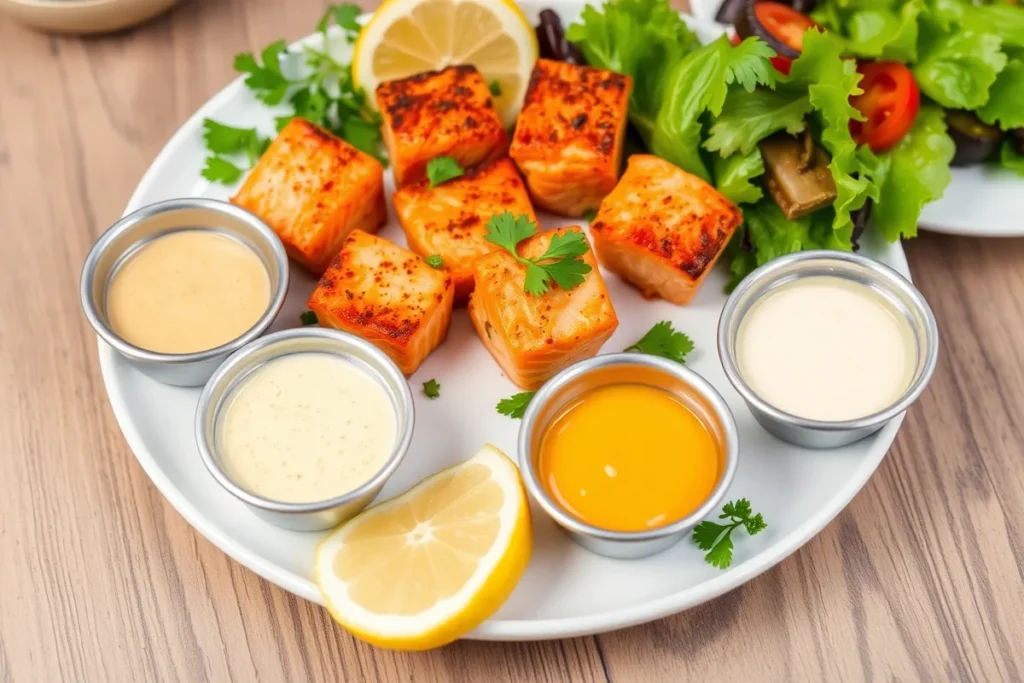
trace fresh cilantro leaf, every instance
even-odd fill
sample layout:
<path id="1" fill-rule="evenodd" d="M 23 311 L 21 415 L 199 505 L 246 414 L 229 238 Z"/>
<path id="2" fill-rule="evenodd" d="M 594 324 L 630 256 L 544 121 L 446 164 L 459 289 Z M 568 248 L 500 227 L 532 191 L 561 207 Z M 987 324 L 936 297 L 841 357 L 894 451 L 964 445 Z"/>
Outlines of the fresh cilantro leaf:
<path id="1" fill-rule="evenodd" d="M 423 383 L 423 392 L 429 399 L 435 399 L 439 397 L 440 393 L 440 384 L 435 379 L 431 379 Z"/>
<path id="2" fill-rule="evenodd" d="M 515 419 L 521 419 L 525 413 L 526 409 L 536 392 L 528 391 L 515 394 L 498 402 L 496 409 L 499 414 L 505 415 Z"/>
<path id="3" fill-rule="evenodd" d="M 438 254 L 432 254 L 425 258 L 426 263 L 431 267 L 436 269 L 440 269 L 444 267 L 444 262 L 442 257 Z"/>
<path id="4" fill-rule="evenodd" d="M 464 174 L 464 170 L 455 159 L 449 156 L 439 156 L 430 160 L 426 166 L 426 174 L 429 181 L 429 187 L 432 188 L 438 185 L 461 176 Z"/>
<path id="5" fill-rule="evenodd" d="M 694 348 L 692 340 L 684 333 L 675 330 L 670 321 L 660 321 L 653 326 L 642 338 L 624 350 L 629 351 L 634 350 L 651 355 L 663 357 L 681 363 L 685 363 L 685 358 Z"/>
<path id="6" fill-rule="evenodd" d="M 764 41 L 759 38 L 752 36 L 747 38 L 727 53 L 725 78 L 727 84 L 736 83 L 748 92 L 753 92 L 757 85 L 762 85 L 771 88 L 775 87 L 775 77 L 777 72 L 768 60 L 776 56 L 775 51 Z"/>
<path id="7" fill-rule="evenodd" d="M 486 226 L 488 233 L 484 238 L 505 249 L 517 260 L 526 266 L 524 290 L 531 295 L 541 295 L 548 291 L 552 281 L 565 291 L 581 284 L 592 269 L 581 257 L 589 250 L 586 239 L 581 232 L 573 231 L 562 233 L 553 233 L 547 249 L 539 258 L 525 258 L 518 255 L 517 245 L 523 240 L 537 233 L 537 226 L 525 215 L 514 216 L 506 211 L 492 217 Z"/>
<path id="8" fill-rule="evenodd" d="M 596 218 L 598 211 L 597 209 L 589 209 L 584 212 L 583 217 L 588 223 L 592 223 Z"/>
<path id="9" fill-rule="evenodd" d="M 489 84 L 489 88 L 491 95 L 497 97 L 502 95 L 502 90 L 500 82 L 496 80 L 492 80 Z"/>
<path id="10" fill-rule="evenodd" d="M 318 318 L 315 312 L 308 310 L 300 313 L 300 320 L 301 324 L 305 326 L 309 326 L 318 324 Z"/>
<path id="11" fill-rule="evenodd" d="M 292 83 L 281 73 L 281 55 L 286 51 L 287 46 L 284 40 L 278 40 L 265 47 L 260 56 L 261 63 L 250 53 L 241 53 L 235 56 L 234 68 L 241 73 L 248 74 L 244 82 L 259 100 L 269 105 L 275 105 L 281 103 L 287 95 Z"/>
<path id="12" fill-rule="evenodd" d="M 206 158 L 204 167 L 201 172 L 202 177 L 212 182 L 216 182 L 228 185 L 235 183 L 245 171 L 222 157 L 216 155 L 212 155 Z"/>
<path id="13" fill-rule="evenodd" d="M 719 519 L 729 520 L 725 525 L 709 521 L 703 521 L 694 528 L 693 541 L 701 550 L 706 551 L 705 560 L 710 564 L 721 569 L 727 568 L 732 562 L 734 545 L 731 537 L 735 529 L 741 526 L 752 536 L 764 530 L 767 526 L 761 513 L 753 514 L 750 502 L 745 498 L 724 504 Z"/>
<path id="14" fill-rule="evenodd" d="M 321 20 L 323 27 L 322 29 L 318 23 L 318 30 L 325 32 L 331 18 L 333 18 L 335 23 L 343 30 L 349 43 L 352 43 L 358 35 L 361 29 L 357 20 L 363 11 L 358 5 L 347 3 L 329 6 Z"/>
<path id="15" fill-rule="evenodd" d="M 247 149 L 251 143 L 251 139 L 258 138 L 257 131 L 253 128 L 239 128 L 228 126 L 209 118 L 203 118 L 203 136 L 207 149 L 215 154 L 231 154 L 238 153 Z"/>
<path id="16" fill-rule="evenodd" d="M 381 163 L 386 165 L 387 159 L 381 152 L 381 144 L 382 138 L 380 132 L 379 123 L 373 123 L 352 115 L 344 124 L 342 137 L 358 149 L 377 158 Z"/>

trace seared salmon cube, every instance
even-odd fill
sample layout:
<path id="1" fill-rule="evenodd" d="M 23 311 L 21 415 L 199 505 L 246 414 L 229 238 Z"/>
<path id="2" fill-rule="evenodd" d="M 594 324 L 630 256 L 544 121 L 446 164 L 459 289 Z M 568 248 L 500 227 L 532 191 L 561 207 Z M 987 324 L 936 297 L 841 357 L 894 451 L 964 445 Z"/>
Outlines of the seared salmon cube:
<path id="1" fill-rule="evenodd" d="M 646 298 L 660 297 L 676 304 L 687 304 L 696 293 L 742 220 L 740 210 L 708 183 L 662 159 L 651 155 L 632 155 L 621 181 L 604 200 L 590 228 L 598 258 L 602 265 L 639 288 Z"/>
<path id="2" fill-rule="evenodd" d="M 576 217 L 596 208 L 615 185 L 620 169 L 627 119 L 627 110 L 633 80 L 628 76 L 605 70 L 543 59 L 538 59 L 534 67 L 523 107 L 518 119 L 509 153 L 524 175 L 532 200 L 537 207 L 562 215 Z"/>
<path id="3" fill-rule="evenodd" d="M 476 259 L 497 249 L 497 245 L 486 240 L 486 225 L 492 216 L 507 211 L 515 215 L 525 215 L 536 224 L 536 218 L 524 185 L 513 162 L 506 157 L 468 171 L 463 176 L 431 188 L 426 180 L 407 185 L 394 193 L 393 202 L 410 249 L 425 257 L 437 255 L 443 259 L 443 266 L 454 276 L 456 304 L 465 303 L 474 286 L 473 264 Z"/>
<path id="4" fill-rule="evenodd" d="M 430 267 L 421 257 L 378 236 L 353 230 L 331 263 L 307 303 L 321 325 L 351 333 L 369 341 L 385 352 L 406 375 L 411 375 L 431 352 L 445 339 L 452 315 L 454 283 L 450 273 Z"/>
<path id="5" fill-rule="evenodd" d="M 231 201 L 257 215 L 277 233 L 292 258 L 316 275 L 321 275 L 352 230 L 374 232 L 387 221 L 387 213 L 383 187 L 383 168 L 377 160 L 316 125 L 300 118 L 293 118 L 280 132 L 265 152 Z"/>
<path id="6" fill-rule="evenodd" d="M 393 169 L 396 185 L 400 187 L 424 178 L 427 163 L 437 156 L 451 156 L 465 169 L 504 156 L 508 146 L 508 135 L 493 104 L 489 87 L 475 67 L 466 64 L 422 73 L 406 78 L 381 83 L 376 90 L 376 100 L 383 119 L 382 134 Z"/>
<path id="7" fill-rule="evenodd" d="M 567 291 L 553 285 L 542 295 L 533 295 L 524 291 L 526 267 L 503 248 L 480 258 L 474 264 L 475 288 L 469 302 L 469 313 L 478 335 L 504 372 L 513 382 L 524 389 L 533 390 L 568 365 L 595 355 L 617 327 L 618 320 L 592 252 L 588 250 L 582 259 L 592 268 L 581 284 Z M 554 234 L 562 234 L 572 231 L 582 232 L 577 226 L 538 234 L 519 244 L 519 254 L 527 258 L 537 258 L 545 253 Z"/>

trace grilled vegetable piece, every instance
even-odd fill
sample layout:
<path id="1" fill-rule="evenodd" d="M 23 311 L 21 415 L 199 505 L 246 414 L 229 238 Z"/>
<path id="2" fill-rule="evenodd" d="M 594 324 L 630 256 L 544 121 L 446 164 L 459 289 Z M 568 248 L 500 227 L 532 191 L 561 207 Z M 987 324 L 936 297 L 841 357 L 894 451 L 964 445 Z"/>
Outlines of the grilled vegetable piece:
<path id="1" fill-rule="evenodd" d="M 393 202 L 410 249 L 425 257 L 438 254 L 455 280 L 455 299 L 457 304 L 465 303 L 473 289 L 473 263 L 476 259 L 497 249 L 497 245 L 485 239 L 487 232 L 486 225 L 492 216 L 507 210 L 515 215 L 524 214 L 536 223 L 536 218 L 524 185 L 512 161 L 506 157 L 484 166 L 469 170 L 463 176 L 432 188 L 426 180 L 405 186 L 394 193 Z"/>
<path id="2" fill-rule="evenodd" d="M 596 253 L 601 264 L 639 288 L 645 297 L 660 297 L 676 304 L 686 304 L 692 299 L 742 220 L 741 211 L 708 183 L 660 158 L 650 155 L 633 155 L 630 159 L 625 173 L 615 189 L 605 198 L 595 219 L 590 226 Z"/>
<path id="3" fill-rule="evenodd" d="M 632 79 L 628 76 L 597 68 L 539 59 L 534 68 L 524 104 L 518 119 L 509 154 L 524 174 L 531 198 L 536 206 L 561 215 L 578 217 L 595 208 L 614 186 L 620 170 Z"/>
<path id="4" fill-rule="evenodd" d="M 399 187 L 425 178 L 425 165 L 436 156 L 451 156 L 465 169 L 504 156 L 508 145 L 508 135 L 494 106 L 489 86 L 474 66 L 460 65 L 382 83 L 377 87 L 376 98 L 383 120 L 383 137 L 394 171 L 396 183 Z"/>
<path id="5" fill-rule="evenodd" d="M 790 136 L 784 133 L 778 133 L 762 141 L 759 145 L 765 165 L 767 189 L 786 217 L 791 220 L 804 216 L 833 203 L 837 195 L 834 179 L 828 167 L 830 160 L 828 153 L 813 141 L 808 134 L 801 138 Z"/>
<path id="6" fill-rule="evenodd" d="M 387 212 L 383 188 L 383 168 L 377 160 L 323 129 L 300 118 L 293 118 L 280 132 L 248 176 L 241 188 L 231 201 L 259 216 L 277 233 L 292 258 L 316 275 L 322 274 L 349 234 L 355 229 L 373 233 L 387 221 Z"/>
<path id="7" fill-rule="evenodd" d="M 596 354 L 618 325 L 618 320 L 591 250 L 583 258 L 592 268 L 583 283 L 567 291 L 554 286 L 543 295 L 532 295 L 524 292 L 525 266 L 504 250 L 498 250 L 478 259 L 474 265 L 475 289 L 469 301 L 469 314 L 479 336 L 506 375 L 517 385 L 528 390 L 535 389 L 568 365 Z M 581 230 L 577 226 L 538 234 L 519 244 L 519 253 L 525 257 L 538 257 L 546 251 L 553 234 Z"/>
<path id="8" fill-rule="evenodd" d="M 419 256 L 380 237 L 355 230 L 345 242 L 308 300 L 308 307 L 316 314 L 320 324 L 354 334 L 368 340 L 389 355 L 406 375 L 411 375 L 431 352 L 445 339 L 452 315 L 454 283 L 449 273 L 431 267 Z"/>

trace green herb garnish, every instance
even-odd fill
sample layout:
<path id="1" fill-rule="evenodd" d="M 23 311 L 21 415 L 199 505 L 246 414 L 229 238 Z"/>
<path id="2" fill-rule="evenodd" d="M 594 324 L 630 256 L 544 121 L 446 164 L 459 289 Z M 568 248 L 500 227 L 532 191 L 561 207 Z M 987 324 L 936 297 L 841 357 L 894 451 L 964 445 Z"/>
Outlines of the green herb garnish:
<path id="1" fill-rule="evenodd" d="M 426 166 L 426 174 L 429 181 L 429 187 L 432 188 L 438 185 L 461 176 L 464 174 L 464 170 L 454 158 L 447 156 L 440 156 L 430 160 Z"/>
<path id="2" fill-rule="evenodd" d="M 588 223 L 592 223 L 595 220 L 599 210 L 591 208 L 585 211 L 583 217 Z"/>
<path id="3" fill-rule="evenodd" d="M 525 258 L 518 255 L 517 246 L 521 241 L 538 233 L 538 226 L 525 215 L 514 217 L 512 213 L 506 211 L 492 217 L 486 226 L 488 232 L 485 239 L 505 249 L 517 260 L 526 266 L 525 291 L 533 295 L 541 295 L 548 291 L 552 281 L 565 291 L 581 284 L 592 269 L 581 257 L 589 250 L 583 233 L 575 231 L 552 234 L 551 240 L 545 253 L 537 258 Z"/>
<path id="4" fill-rule="evenodd" d="M 303 326 L 309 326 L 318 324 L 318 318 L 315 312 L 308 310 L 300 313 L 300 321 Z"/>
<path id="5" fill-rule="evenodd" d="M 496 97 L 502 95 L 502 90 L 500 82 L 496 80 L 492 80 L 489 84 L 489 89 L 491 94 Z"/>
<path id="6" fill-rule="evenodd" d="M 675 330 L 669 321 L 662 321 L 657 323 L 640 339 L 632 345 L 628 347 L 623 351 L 637 351 L 648 354 L 663 357 L 681 363 L 685 363 L 686 356 L 693 350 L 694 345 L 691 339 L 684 333 Z"/>
<path id="7" fill-rule="evenodd" d="M 515 394 L 498 402 L 496 409 L 499 414 L 505 415 L 515 419 L 522 419 L 526 409 L 536 392 L 530 391 Z"/>
<path id="8" fill-rule="evenodd" d="M 723 507 L 718 519 L 729 520 L 729 523 L 721 524 L 710 521 L 703 521 L 694 528 L 693 540 L 702 550 L 707 551 L 705 559 L 708 563 L 721 569 L 727 568 L 732 562 L 733 543 L 731 537 L 732 532 L 741 524 L 752 537 L 767 527 L 760 512 L 753 516 L 750 502 L 745 497 L 736 501 L 727 503 Z"/>
<path id="9" fill-rule="evenodd" d="M 440 269 L 444 267 L 444 261 L 442 257 L 438 254 L 433 254 L 426 257 L 425 260 L 428 265 L 436 269 Z"/>
<path id="10" fill-rule="evenodd" d="M 423 392 L 429 399 L 435 399 L 439 397 L 440 393 L 440 384 L 435 379 L 431 379 L 423 383 Z"/>
<path id="11" fill-rule="evenodd" d="M 203 135 L 206 146 L 211 154 L 206 159 L 201 175 L 209 181 L 231 184 L 237 181 L 243 173 L 251 168 L 269 145 L 270 140 L 259 135 L 255 128 L 240 128 L 228 126 L 208 118 L 203 120 Z M 244 154 L 249 163 L 244 167 L 225 157 L 240 155 Z"/>

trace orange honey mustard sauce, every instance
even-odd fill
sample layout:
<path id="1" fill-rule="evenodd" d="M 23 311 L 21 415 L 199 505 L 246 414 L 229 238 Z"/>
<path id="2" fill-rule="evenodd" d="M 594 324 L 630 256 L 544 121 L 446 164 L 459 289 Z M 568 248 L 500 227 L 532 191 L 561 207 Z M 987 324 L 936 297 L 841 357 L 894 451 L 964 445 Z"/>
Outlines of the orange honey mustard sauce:
<path id="1" fill-rule="evenodd" d="M 723 457 L 719 441 L 698 414 L 672 393 L 649 385 L 624 383 L 589 389 L 557 415 L 542 439 L 538 466 L 543 485 L 558 504 L 580 520 L 605 530 L 633 532 L 657 528 L 680 520 L 696 510 L 711 495 L 723 472 Z"/>

